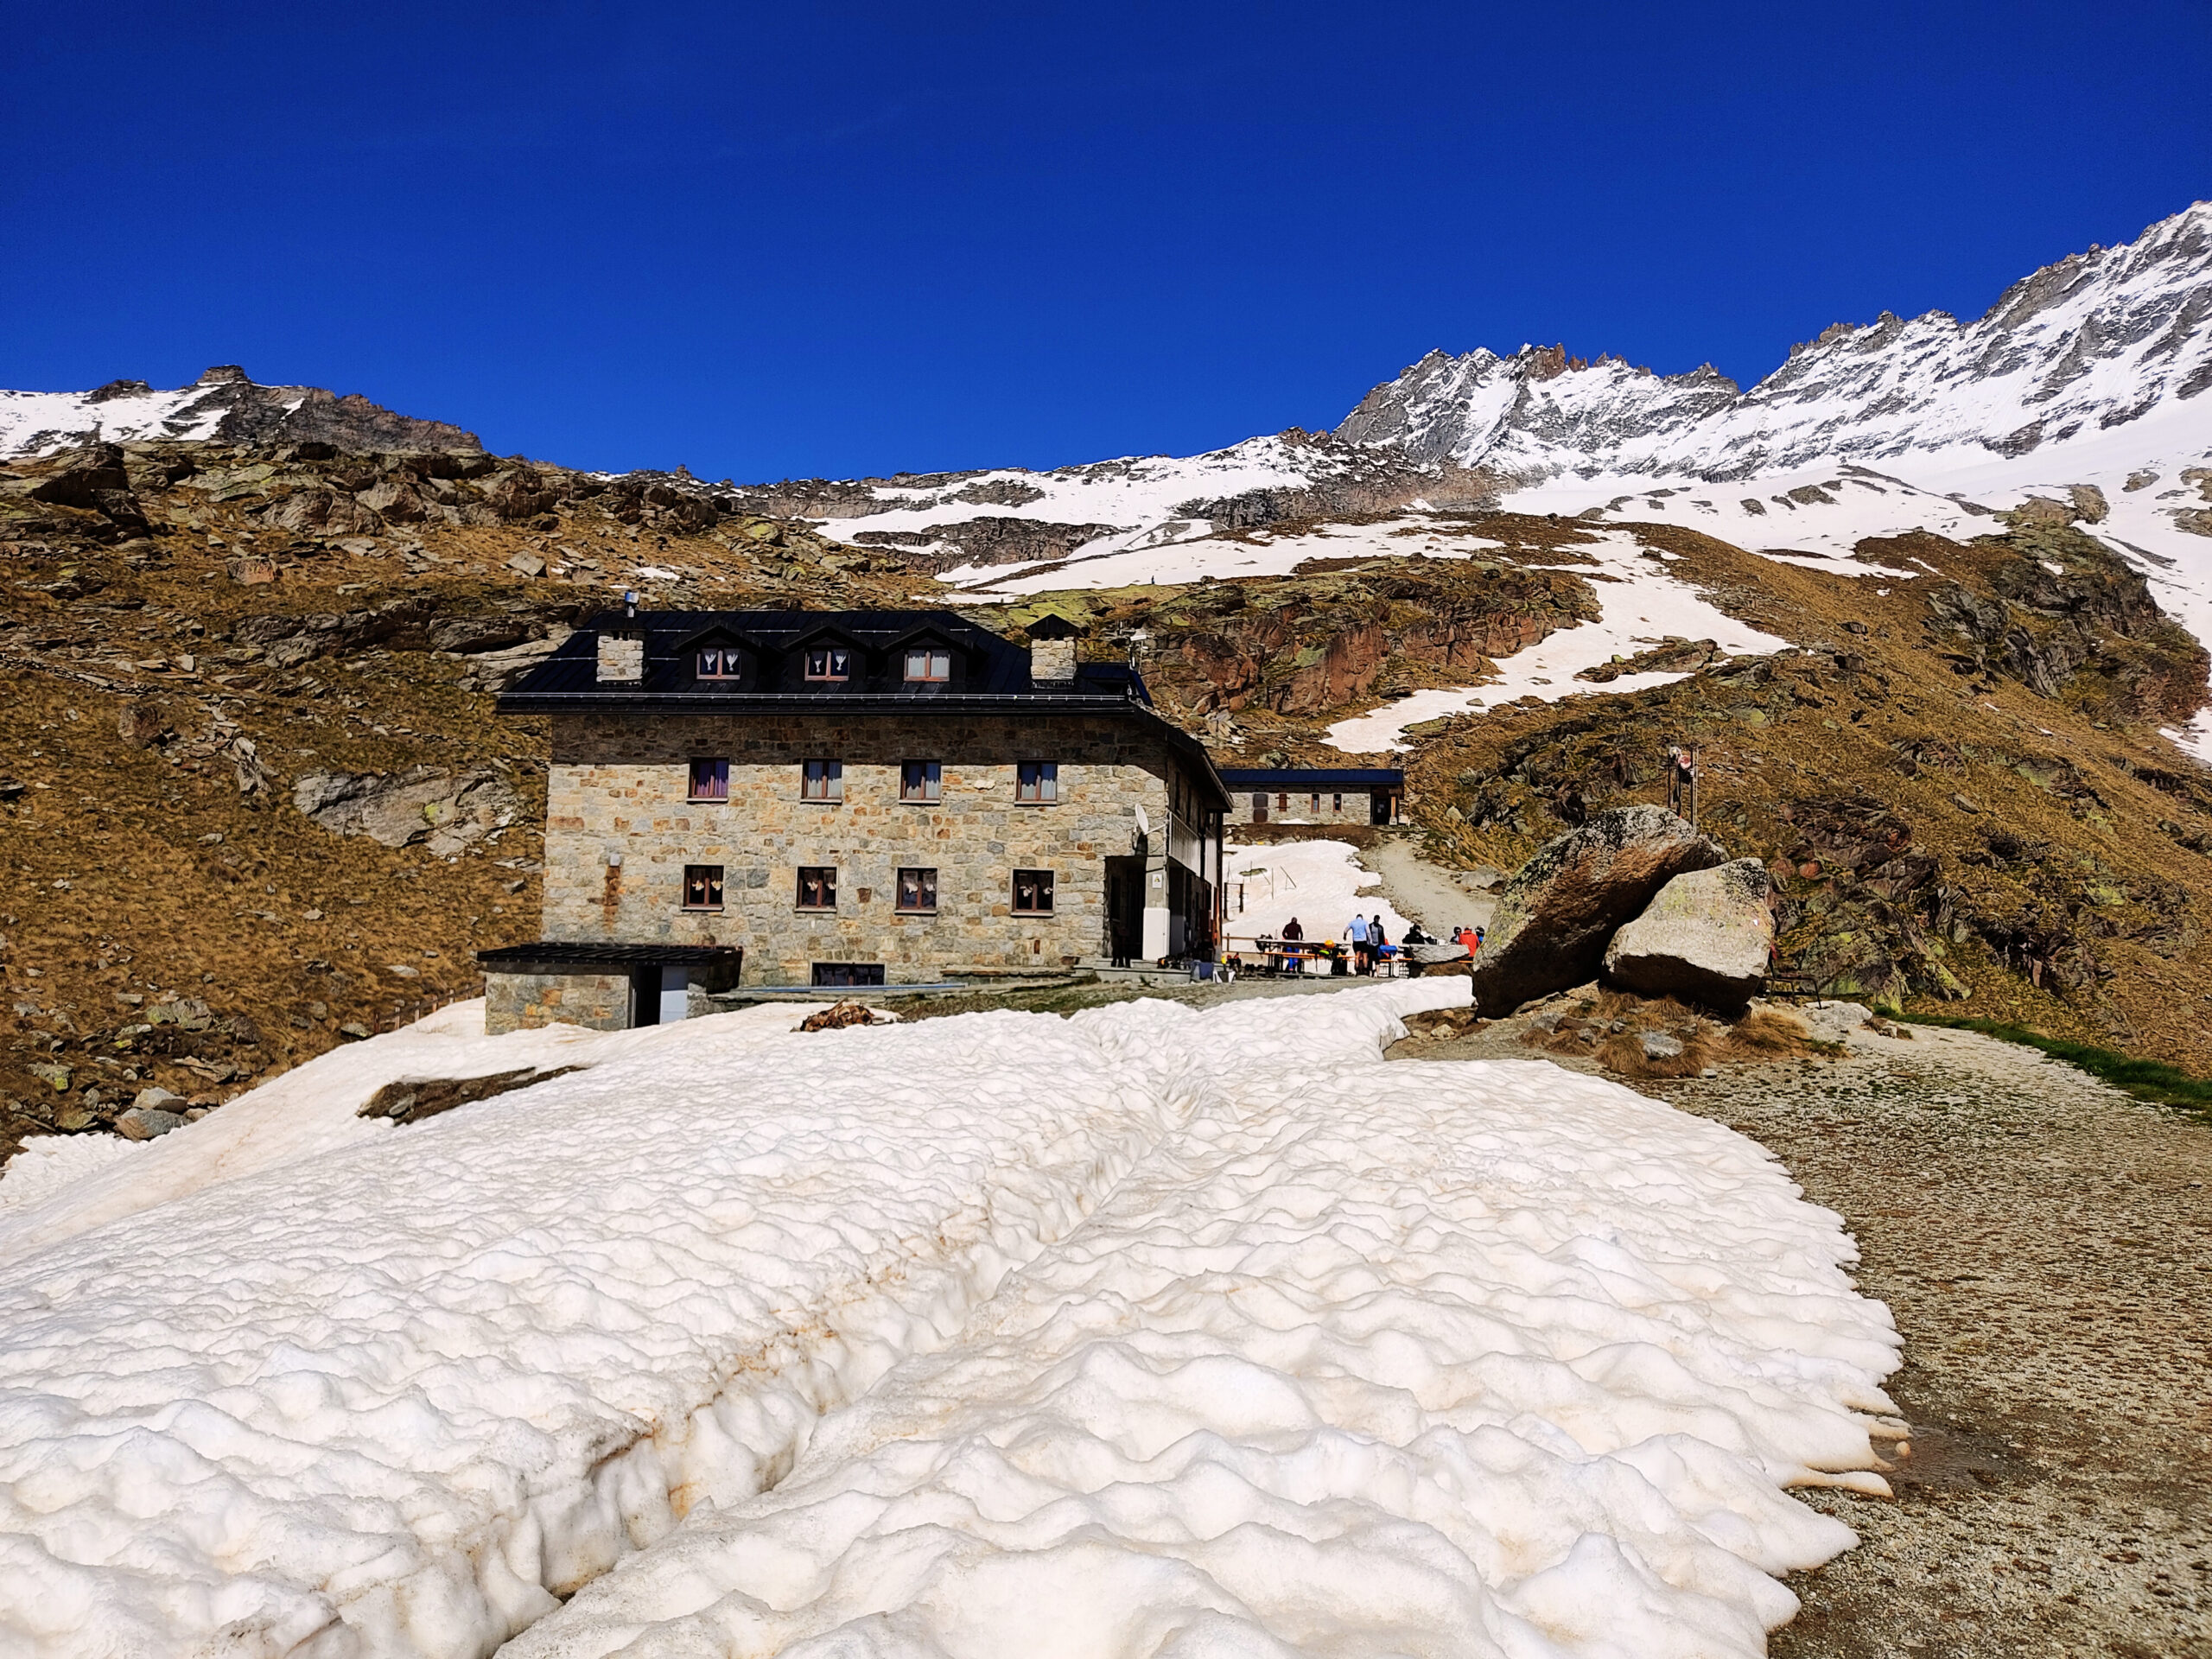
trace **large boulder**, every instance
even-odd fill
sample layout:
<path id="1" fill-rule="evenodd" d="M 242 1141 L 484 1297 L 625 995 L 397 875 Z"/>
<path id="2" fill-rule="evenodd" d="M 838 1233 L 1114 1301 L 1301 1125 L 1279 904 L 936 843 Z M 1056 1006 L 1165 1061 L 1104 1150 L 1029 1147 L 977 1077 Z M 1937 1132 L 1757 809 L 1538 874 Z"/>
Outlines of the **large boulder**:
<path id="1" fill-rule="evenodd" d="M 1580 827 L 1547 842 L 1504 884 L 1472 976 L 1472 999 L 1479 1012 L 1495 1018 L 1529 1001 L 1586 982 L 1596 977 L 1611 937 L 1675 876 L 1719 865 L 1726 851 L 1680 817 L 1656 805 L 1637 805 L 1599 812 Z"/>
<path id="2" fill-rule="evenodd" d="M 1671 995 L 1715 1008 L 1737 1008 L 1763 989 L 1775 935 L 1770 877 L 1758 860 L 1745 859 L 1680 875 L 1669 881 L 1640 915 L 1617 931 L 1602 962 L 1607 980 L 1645 996 Z"/>

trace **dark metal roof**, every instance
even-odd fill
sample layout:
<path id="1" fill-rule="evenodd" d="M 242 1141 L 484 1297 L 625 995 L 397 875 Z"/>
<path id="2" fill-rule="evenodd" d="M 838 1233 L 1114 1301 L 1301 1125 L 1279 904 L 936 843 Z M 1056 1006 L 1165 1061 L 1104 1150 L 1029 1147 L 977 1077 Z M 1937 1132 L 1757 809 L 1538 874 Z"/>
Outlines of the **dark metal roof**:
<path id="1" fill-rule="evenodd" d="M 617 710 L 660 714 L 833 709 L 845 715 L 1110 715 L 1146 723 L 1211 780 L 1217 777 L 1211 757 L 1201 742 L 1154 711 L 1141 674 L 1128 664 L 1079 663 L 1074 682 L 1039 683 L 1031 678 L 1029 651 L 949 610 L 901 611 L 603 612 L 583 623 L 559 649 L 498 696 L 497 709 L 505 714 L 562 714 Z M 891 671 L 891 653 L 919 632 L 940 637 L 961 654 L 957 682 L 931 689 L 908 689 Z M 837 688 L 810 689 L 798 681 L 793 652 L 826 630 L 859 647 L 873 659 L 856 666 L 853 682 Z M 728 634 L 758 654 L 739 683 L 696 679 L 690 650 L 709 633 Z M 598 639 L 602 632 L 644 639 L 644 674 L 636 682 L 601 682 L 597 676 Z M 1215 804 L 1229 804 L 1223 791 Z"/>
<path id="2" fill-rule="evenodd" d="M 1016 700 L 1024 709 L 1151 702 L 1141 675 L 1126 664 L 1079 664 L 1074 682 L 1039 683 L 1031 679 L 1029 651 L 948 610 L 796 611 L 603 613 L 587 620 L 563 646 L 499 696 L 501 712 L 545 713 L 590 704 L 737 707 L 887 702 L 908 710 L 938 704 L 962 704 L 969 713 Z M 924 633 L 940 637 L 961 656 L 954 683 L 925 687 L 908 687 L 889 660 L 900 646 Z M 866 660 L 855 664 L 852 681 L 833 687 L 798 682 L 791 654 L 825 633 L 858 648 Z M 696 679 L 690 651 L 704 636 L 724 632 L 760 655 L 738 684 Z M 597 642 L 601 632 L 644 639 L 644 677 L 637 682 L 601 682 L 597 676 Z"/>
<path id="3" fill-rule="evenodd" d="M 1241 789 L 1316 790 L 1397 789 L 1404 784 L 1404 771 L 1393 768 L 1343 768 L 1336 769 L 1277 768 L 1268 769 L 1222 768 L 1218 774 L 1225 785 L 1233 791 Z"/>
<path id="4" fill-rule="evenodd" d="M 479 951 L 476 960 L 488 970 L 514 972 L 528 971 L 528 965 L 634 967 L 658 965 L 697 965 L 737 960 L 743 953 L 735 946 L 567 941 L 542 941 Z"/>

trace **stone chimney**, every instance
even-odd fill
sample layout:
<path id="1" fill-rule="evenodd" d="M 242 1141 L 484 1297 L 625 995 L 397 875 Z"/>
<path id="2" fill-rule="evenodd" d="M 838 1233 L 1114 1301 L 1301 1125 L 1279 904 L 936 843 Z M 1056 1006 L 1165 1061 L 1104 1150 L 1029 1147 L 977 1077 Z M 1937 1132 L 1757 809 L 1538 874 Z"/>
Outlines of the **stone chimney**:
<path id="1" fill-rule="evenodd" d="M 1063 617 L 1049 614 L 1029 626 L 1032 680 L 1036 685 L 1057 687 L 1071 684 L 1077 677 L 1077 628 Z"/>
<path id="2" fill-rule="evenodd" d="M 603 629 L 597 635 L 596 677 L 599 682 L 636 683 L 643 679 L 645 641 L 641 635 L 615 633 Z"/>

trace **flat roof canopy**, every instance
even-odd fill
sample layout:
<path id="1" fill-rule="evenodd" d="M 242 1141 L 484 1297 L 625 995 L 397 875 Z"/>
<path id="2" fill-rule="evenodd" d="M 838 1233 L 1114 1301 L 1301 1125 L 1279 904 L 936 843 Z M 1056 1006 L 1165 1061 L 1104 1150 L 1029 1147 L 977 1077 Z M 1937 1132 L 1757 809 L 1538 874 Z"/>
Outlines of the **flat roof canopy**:
<path id="1" fill-rule="evenodd" d="M 1404 774 L 1402 769 L 1370 768 L 1316 769 L 1309 768 L 1243 769 L 1221 768 L 1218 775 L 1230 789 L 1321 790 L 1396 789 L 1403 786 Z"/>
<path id="2" fill-rule="evenodd" d="M 737 960 L 742 954 L 740 947 L 721 945 L 661 944 L 568 941 L 545 941 L 479 951 L 476 960 L 489 971 L 528 972 L 540 967 L 570 968 L 618 968 L 703 965 Z"/>

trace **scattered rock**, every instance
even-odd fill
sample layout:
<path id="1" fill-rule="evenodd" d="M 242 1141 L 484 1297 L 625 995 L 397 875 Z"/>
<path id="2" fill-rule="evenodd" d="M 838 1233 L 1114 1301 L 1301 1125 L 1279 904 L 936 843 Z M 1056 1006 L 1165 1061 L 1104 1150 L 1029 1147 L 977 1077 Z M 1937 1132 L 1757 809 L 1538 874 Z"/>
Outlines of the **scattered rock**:
<path id="1" fill-rule="evenodd" d="M 340 1034 L 353 1039 L 365 1039 L 372 1034 L 369 1028 L 356 1020 L 343 1022 L 339 1027 Z"/>
<path id="2" fill-rule="evenodd" d="M 400 1124 L 414 1123 L 466 1104 L 486 1100 L 583 1069 L 574 1065 L 544 1069 L 528 1067 L 470 1078 L 398 1079 L 382 1086 L 359 1108 L 357 1116 L 365 1118 L 389 1120 Z"/>
<path id="3" fill-rule="evenodd" d="M 868 1007 L 849 1000 L 844 1000 L 805 1018 L 796 1029 L 801 1032 L 814 1032 L 874 1023 L 875 1016 Z"/>
<path id="4" fill-rule="evenodd" d="M 339 834 L 365 835 L 388 849 L 426 842 L 432 854 L 448 857 L 496 827 L 512 822 L 520 803 L 498 772 L 486 769 L 461 772 L 423 765 L 399 774 L 352 774 L 323 771 L 303 775 L 294 786 L 294 804 L 298 811 Z"/>
<path id="5" fill-rule="evenodd" d="M 1726 855 L 1719 844 L 1660 806 L 1637 805 L 1601 811 L 1581 826 L 1546 842 L 1502 888 L 1483 952 L 1471 974 L 1473 1002 L 1484 1014 L 1494 1017 L 1532 999 L 1591 981 L 1601 967 L 1607 943 L 1620 926 L 1643 909 L 1657 892 L 1677 875 L 1722 864 Z"/>
<path id="6" fill-rule="evenodd" d="M 116 1122 L 116 1131 L 127 1139 L 142 1141 L 156 1138 L 183 1126 L 187 1120 L 181 1113 L 134 1107 L 122 1114 Z"/>
<path id="7" fill-rule="evenodd" d="M 1738 1008 L 1763 988 L 1775 937 L 1770 877 L 1758 860 L 1745 859 L 1677 876 L 1667 883 L 1643 912 L 1616 933 L 1604 957 L 1605 975 L 1611 982 L 1647 997 L 1668 996 L 1716 1008 Z"/>
<path id="8" fill-rule="evenodd" d="M 275 582 L 277 578 L 276 566 L 271 560 L 249 556 L 232 559 L 226 568 L 230 581 L 239 585 L 264 585 Z"/>
<path id="9" fill-rule="evenodd" d="M 1638 1043 L 1645 1058 L 1655 1060 L 1677 1058 L 1684 1052 L 1684 1046 L 1681 1039 L 1668 1033 L 1658 1031 L 1646 1031 L 1639 1033 Z"/>
<path id="10" fill-rule="evenodd" d="M 26 1067 L 31 1076 L 47 1084 L 58 1092 L 65 1092 L 70 1088 L 72 1073 L 70 1068 L 66 1065 L 51 1063 L 34 1063 Z"/>
<path id="11" fill-rule="evenodd" d="M 127 746 L 137 749 L 149 748 L 173 733 L 165 710 L 156 702 L 149 699 L 125 702 L 117 715 L 118 734 Z"/>
<path id="12" fill-rule="evenodd" d="M 506 567 L 526 576 L 536 577 L 543 575 L 546 568 L 546 561 L 539 556 L 526 552 L 518 552 L 506 561 Z"/>
<path id="13" fill-rule="evenodd" d="M 1866 1005 L 1848 1001 L 1824 1001 L 1806 1005 L 1795 1010 L 1815 1040 L 1832 1044 L 1843 1042 L 1851 1033 L 1867 1027 L 1872 1017 Z"/>
<path id="14" fill-rule="evenodd" d="M 161 1111 L 170 1110 L 170 1103 L 181 1101 L 181 1097 L 160 1086 L 150 1086 L 139 1091 L 133 1100 L 132 1109 Z"/>

